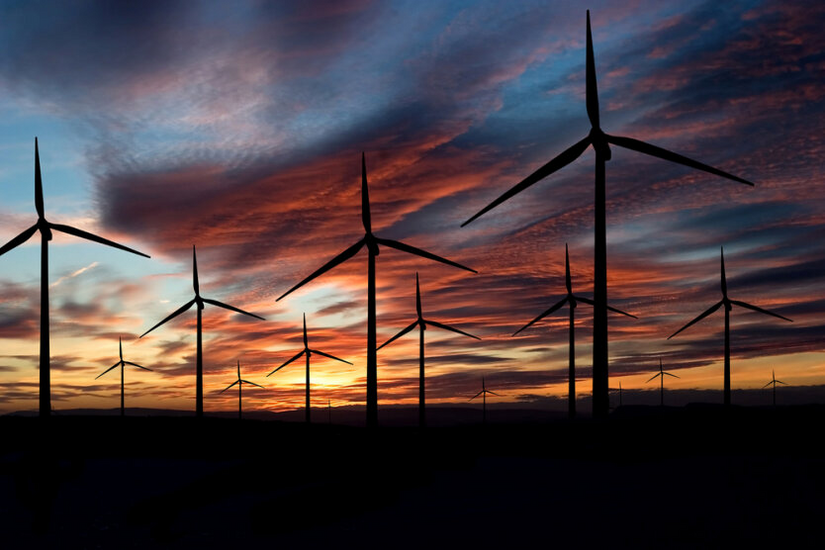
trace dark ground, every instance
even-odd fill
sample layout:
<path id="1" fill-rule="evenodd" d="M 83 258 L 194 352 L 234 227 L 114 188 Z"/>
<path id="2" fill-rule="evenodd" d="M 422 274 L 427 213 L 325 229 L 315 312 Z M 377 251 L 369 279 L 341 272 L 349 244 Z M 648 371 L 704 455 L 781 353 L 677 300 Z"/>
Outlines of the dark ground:
<path id="1" fill-rule="evenodd" d="M 735 408 L 727 413 L 719 407 L 704 406 L 662 410 L 657 407 L 621 408 L 603 422 L 588 420 L 440 427 L 422 432 L 414 428 L 392 427 L 372 431 L 356 427 L 210 418 L 57 416 L 45 424 L 36 418 L 0 416 L 0 548 L 247 548 L 348 547 L 373 548 L 533 546 L 561 548 L 658 548 L 741 547 L 821 548 L 820 526 L 825 512 L 825 452 L 821 445 L 825 407 Z"/>

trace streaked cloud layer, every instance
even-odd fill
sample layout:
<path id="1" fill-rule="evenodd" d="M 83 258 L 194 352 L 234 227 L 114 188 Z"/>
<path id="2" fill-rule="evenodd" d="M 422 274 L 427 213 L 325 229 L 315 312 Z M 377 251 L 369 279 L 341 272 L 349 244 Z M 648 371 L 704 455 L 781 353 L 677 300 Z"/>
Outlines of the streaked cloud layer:
<path id="1" fill-rule="evenodd" d="M 57 238 L 51 259 L 54 406 L 116 406 L 116 381 L 92 380 L 117 359 L 117 338 L 124 336 L 124 355 L 156 372 L 128 372 L 127 405 L 191 408 L 193 399 L 194 312 L 140 340 L 132 340 L 191 297 L 191 244 L 197 244 L 203 293 L 267 317 L 265 324 L 217 309 L 204 312 L 207 410 L 233 406 L 233 397 L 216 393 L 234 380 L 234 363 L 240 359 L 245 377 L 270 388 L 249 390 L 250 406 L 278 409 L 302 406 L 304 372 L 296 366 L 264 379 L 264 375 L 300 350 L 302 312 L 318 348 L 354 362 L 355 368 L 317 360 L 313 374 L 319 404 L 363 401 L 366 257 L 357 257 L 277 304 L 275 298 L 360 237 L 360 151 L 367 152 L 373 225 L 379 235 L 408 242 L 478 269 L 477 277 L 388 250 L 378 260 L 379 341 L 389 338 L 412 320 L 415 270 L 420 272 L 425 313 L 483 338 L 482 342 L 427 331 L 430 395 L 434 401 L 463 400 L 476 393 L 482 373 L 511 400 L 566 393 L 567 317 L 558 314 L 514 338 L 510 335 L 564 295 L 564 244 L 569 242 L 575 292 L 592 293 L 593 153 L 460 230 L 461 222 L 589 131 L 584 105 L 584 11 L 567 2 L 348 2 L 71 2 L 6 3 L 0 10 L 0 134 L 1 236 L 10 239 L 35 221 L 31 195 L 32 136 L 40 136 L 48 214 L 150 252 L 151 262 Z M 823 153 L 824 7 L 808 2 L 746 1 L 730 2 L 640 2 L 591 5 L 603 127 L 610 133 L 637 137 L 756 181 L 753 189 L 616 148 L 608 167 L 608 275 L 611 303 L 641 319 L 610 318 L 612 377 L 622 376 L 623 387 L 642 388 L 662 357 L 667 369 L 682 376 L 674 388 L 721 388 L 722 319 L 714 316 L 667 342 L 666 337 L 719 299 L 719 249 L 724 245 L 730 295 L 795 319 L 793 325 L 745 311 L 733 311 L 733 387 L 761 387 L 772 370 L 789 384 L 823 384 L 825 238 L 825 196 L 819 186 Z M 31 244 L 0 258 L 1 411 L 34 408 L 36 402 L 39 253 Z M 379 397 L 384 404 L 416 402 L 417 341 L 411 335 L 379 353 Z M 590 375 L 590 316 L 584 306 L 578 310 L 578 363 L 583 381 Z"/>

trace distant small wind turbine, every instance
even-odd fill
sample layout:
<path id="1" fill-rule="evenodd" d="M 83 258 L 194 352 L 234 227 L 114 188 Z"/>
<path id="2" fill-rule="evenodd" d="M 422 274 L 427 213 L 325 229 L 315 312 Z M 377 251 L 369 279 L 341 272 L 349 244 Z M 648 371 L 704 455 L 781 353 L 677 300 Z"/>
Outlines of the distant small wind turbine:
<path id="1" fill-rule="evenodd" d="M 368 192 L 367 176 L 364 153 L 362 153 L 362 180 L 361 187 L 362 209 L 362 224 L 366 234 L 355 243 L 280 296 L 276 301 L 280 300 L 302 286 L 351 258 L 366 246 L 368 253 L 368 302 L 367 325 L 367 371 L 366 422 L 368 428 L 378 426 L 377 369 L 377 342 L 375 261 L 379 253 L 379 245 L 385 246 L 475 273 L 476 271 L 455 262 L 398 241 L 380 238 L 373 234 L 371 226 L 371 216 Z"/>
<path id="2" fill-rule="evenodd" d="M 776 407 L 776 384 L 788 385 L 783 382 L 775 378 L 775 371 L 772 370 L 772 380 L 765 385 L 762 389 L 766 388 L 772 385 L 774 390 L 772 392 L 773 396 L 773 406 Z"/>
<path id="3" fill-rule="evenodd" d="M 730 406 L 730 313 L 733 305 L 735 305 L 761 313 L 782 319 L 791 322 L 793 321 L 786 317 L 741 301 L 733 300 L 728 297 L 725 270 L 723 248 L 721 254 L 721 281 L 722 299 L 667 338 L 670 339 L 694 324 L 715 312 L 724 305 L 725 311 L 725 329 L 724 352 L 724 406 Z"/>
<path id="4" fill-rule="evenodd" d="M 486 395 L 489 394 L 497 396 L 500 395 L 490 390 L 486 390 L 485 380 L 482 376 L 482 389 L 479 393 L 472 397 L 469 401 L 471 401 L 480 396 L 482 396 L 483 402 L 483 424 L 486 424 Z"/>
<path id="5" fill-rule="evenodd" d="M 262 320 L 266 320 L 264 318 L 213 299 L 204 298 L 200 295 L 195 245 L 193 245 L 193 285 L 195 297 L 141 335 L 141 338 L 154 330 L 197 304 L 197 342 L 196 365 L 196 417 L 201 418 L 203 414 L 203 364 L 202 341 L 202 311 L 207 303 L 212 305 Z"/>
<path id="6" fill-rule="evenodd" d="M 310 378 L 310 358 L 313 353 L 338 361 L 351 365 L 352 363 L 329 354 L 318 350 L 309 348 L 306 324 L 306 316 L 304 312 L 303 319 L 303 335 L 304 349 L 267 375 L 267 377 L 273 374 L 304 355 L 306 356 L 306 373 L 305 392 L 306 396 L 305 419 L 307 423 L 311 423 Z"/>
<path id="7" fill-rule="evenodd" d="M 564 306 L 566 303 L 569 304 L 569 374 L 568 403 L 568 415 L 570 419 L 575 418 L 576 414 L 576 393 L 575 362 L 575 323 L 574 314 L 578 300 L 594 307 L 594 301 L 573 294 L 572 289 L 568 248 L 566 243 L 565 248 L 565 262 L 567 295 L 560 301 L 514 333 L 513 337 L 540 320 Z M 608 310 L 636 319 L 637 317 L 607 305 Z"/>
<path id="8" fill-rule="evenodd" d="M 586 108 L 591 127 L 590 134 L 568 148 L 463 223 L 462 227 L 529 187 L 575 161 L 591 144 L 595 152 L 595 189 L 594 228 L 595 236 L 594 259 L 594 299 L 593 348 L 593 417 L 606 417 L 609 411 L 608 364 L 606 220 L 605 165 L 612 157 L 610 144 L 703 171 L 751 186 L 751 182 L 710 166 L 645 142 L 626 137 L 615 136 L 604 133 L 600 126 L 599 106 L 594 56 L 590 24 L 590 14 L 587 10 L 586 48 Z"/>
<path id="9" fill-rule="evenodd" d="M 50 354 L 48 256 L 48 243 L 53 237 L 53 230 L 116 248 L 148 258 L 150 256 L 133 249 L 93 234 L 70 226 L 52 223 L 46 220 L 44 202 L 38 146 L 38 141 L 35 137 L 35 206 L 38 216 L 37 222 L 0 248 L 0 256 L 24 243 L 38 231 L 41 235 L 41 291 L 40 314 L 40 344 L 39 367 L 40 377 L 39 414 L 41 418 L 49 417 L 52 410 L 50 402 Z"/>
<path id="10" fill-rule="evenodd" d="M 245 380 L 241 378 L 239 360 L 237 366 L 237 373 L 238 377 L 236 381 L 231 384 L 219 393 L 223 393 L 231 388 L 237 384 L 239 389 L 238 401 L 239 407 L 239 420 L 243 419 L 242 418 L 242 387 L 243 383 L 249 384 L 260 388 L 265 389 L 264 387 L 252 382 Z"/>
<path id="11" fill-rule="evenodd" d="M 423 318 L 418 274 L 416 271 L 416 303 L 417 319 L 386 342 L 378 347 L 379 350 L 414 329 L 416 326 L 419 327 L 419 427 L 426 427 L 425 406 L 425 377 L 424 332 L 428 325 L 450 331 L 479 340 L 481 338 L 447 325 Z"/>
<path id="12" fill-rule="evenodd" d="M 659 360 L 660 367 L 659 372 L 649 379 L 646 383 L 652 382 L 655 378 L 660 377 L 660 406 L 664 407 L 664 391 L 663 382 L 665 376 L 670 376 L 676 378 L 680 378 L 679 376 L 663 371 L 663 368 L 661 358 Z"/>
<path id="13" fill-rule="evenodd" d="M 96 377 L 95 380 L 96 380 L 117 367 L 120 366 L 121 382 L 121 417 L 125 416 L 125 410 L 124 369 L 125 365 L 130 365 L 145 370 L 150 371 L 152 370 L 132 362 L 126 361 L 123 359 L 122 346 L 122 341 L 119 337 L 119 361 L 111 367 Z"/>

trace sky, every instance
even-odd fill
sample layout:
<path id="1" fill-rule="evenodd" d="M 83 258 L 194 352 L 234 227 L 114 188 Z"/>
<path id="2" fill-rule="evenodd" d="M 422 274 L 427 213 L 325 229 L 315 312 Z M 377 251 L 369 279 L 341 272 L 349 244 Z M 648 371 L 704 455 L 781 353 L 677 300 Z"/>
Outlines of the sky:
<path id="1" fill-rule="evenodd" d="M 0 4 L 0 241 L 6 242 L 33 224 L 33 141 L 39 139 L 47 219 L 91 231 L 151 255 L 151 260 L 60 234 L 50 244 L 52 402 L 55 409 L 118 407 L 119 381 L 116 371 L 94 380 L 118 359 L 118 338 L 123 338 L 124 357 L 153 371 L 126 370 L 126 406 L 194 409 L 195 309 L 143 337 L 139 336 L 192 297 L 192 245 L 197 246 L 201 294 L 263 316 L 263 322 L 209 306 L 204 311 L 205 410 L 209 412 L 236 407 L 237 393 L 218 393 L 235 380 L 239 360 L 243 377 L 266 387 L 244 390 L 245 408 L 279 411 L 303 407 L 304 370 L 302 361 L 265 376 L 302 349 L 301 318 L 306 312 L 310 346 L 355 363 L 351 366 L 312 356 L 313 406 L 364 404 L 366 353 L 366 251 L 276 303 L 277 297 L 364 235 L 360 220 L 360 156 L 366 154 L 374 232 L 475 268 L 477 275 L 386 248 L 377 259 L 378 341 L 384 342 L 415 319 L 415 272 L 420 274 L 424 316 L 479 336 L 480 341 L 433 329 L 426 331 L 428 403 L 463 403 L 480 390 L 482 375 L 501 402 L 530 403 L 567 395 L 568 317 L 563 309 L 516 336 L 511 334 L 564 297 L 564 246 L 569 244 L 574 293 L 593 297 L 593 151 L 466 226 L 462 222 L 590 131 L 584 103 L 585 7 L 579 2 L 416 1 L 208 2 L 166 1 L 132 3 L 100 1 L 7 1 Z M 722 310 L 668 341 L 667 337 L 720 299 L 720 247 L 724 250 L 730 296 L 792 318 L 793 324 L 736 307 L 731 316 L 732 386 L 756 390 L 775 377 L 793 386 L 825 385 L 825 295 L 825 195 L 820 182 L 824 135 L 825 4 L 773 0 L 639 1 L 590 3 L 603 129 L 665 147 L 755 182 L 750 187 L 615 147 L 606 171 L 609 303 L 640 318 L 609 318 L 610 387 L 658 391 L 658 382 L 646 382 L 663 362 L 673 390 L 721 390 L 724 328 Z M 37 409 L 41 252 L 35 238 L 0 257 L 0 412 Z M 418 403 L 418 338 L 411 332 L 378 354 L 379 405 Z M 576 311 L 577 391 L 585 399 L 591 390 L 591 311 L 583 304 Z"/>

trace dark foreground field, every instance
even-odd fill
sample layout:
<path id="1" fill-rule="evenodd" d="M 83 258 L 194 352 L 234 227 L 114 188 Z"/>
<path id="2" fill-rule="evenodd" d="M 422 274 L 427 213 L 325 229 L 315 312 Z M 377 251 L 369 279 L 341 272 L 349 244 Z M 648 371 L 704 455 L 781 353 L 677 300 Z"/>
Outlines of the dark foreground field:
<path id="1" fill-rule="evenodd" d="M 609 420 L 434 428 L 421 433 L 415 428 L 388 428 L 370 431 L 363 428 L 207 418 L 200 422 L 192 418 L 55 417 L 45 425 L 36 418 L 0 417 L 0 548 L 139 548 L 154 547 L 195 548 L 404 547 L 517 547 L 535 544 L 555 548 L 603 548 L 821 547 L 825 498 L 825 452 L 821 447 L 825 409 L 811 406 L 773 409 L 735 409 L 726 415 L 721 408 L 619 409 Z"/>

